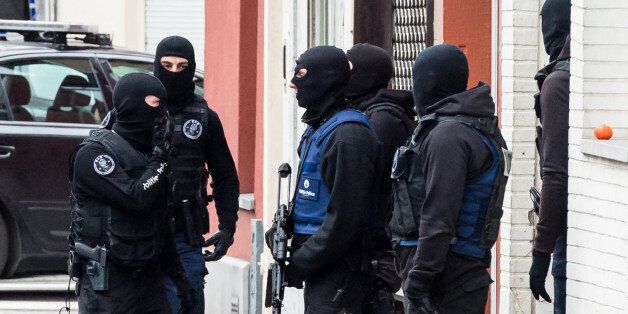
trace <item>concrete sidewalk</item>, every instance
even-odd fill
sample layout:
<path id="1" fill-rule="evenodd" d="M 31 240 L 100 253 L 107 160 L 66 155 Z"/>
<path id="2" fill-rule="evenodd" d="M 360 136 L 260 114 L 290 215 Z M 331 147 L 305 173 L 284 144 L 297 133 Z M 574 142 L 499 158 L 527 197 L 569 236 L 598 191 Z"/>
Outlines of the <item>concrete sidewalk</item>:
<path id="1" fill-rule="evenodd" d="M 61 308 L 65 306 L 65 301 L 69 279 L 67 275 L 59 274 L 61 275 L 39 275 L 26 277 L 6 279 L 0 280 L 0 313 L 6 314 L 21 313 L 58 313 Z M 74 281 L 70 286 L 70 294 L 71 298 L 70 307 L 72 312 L 78 312 L 78 306 L 75 300 L 74 293 Z M 64 310 L 59 313 L 66 313 Z"/>

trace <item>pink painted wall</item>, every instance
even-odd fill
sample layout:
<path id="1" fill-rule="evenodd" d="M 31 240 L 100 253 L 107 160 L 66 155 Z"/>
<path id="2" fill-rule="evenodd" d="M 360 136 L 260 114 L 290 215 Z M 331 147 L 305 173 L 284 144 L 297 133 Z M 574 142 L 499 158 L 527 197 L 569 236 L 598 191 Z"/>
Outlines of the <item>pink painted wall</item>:
<path id="1" fill-rule="evenodd" d="M 262 196 L 262 144 L 263 126 L 262 122 L 263 94 L 263 0 L 232 0 L 228 1 L 206 1 L 205 48 L 205 96 L 209 104 L 220 116 L 228 143 L 235 161 L 240 181 L 240 193 L 256 193 L 256 211 L 240 211 L 235 241 L 229 252 L 230 256 L 248 260 L 251 252 L 251 234 L 250 219 L 262 216 L 261 202 Z M 216 232 L 218 223 L 214 207 L 210 204 L 211 233 Z"/>

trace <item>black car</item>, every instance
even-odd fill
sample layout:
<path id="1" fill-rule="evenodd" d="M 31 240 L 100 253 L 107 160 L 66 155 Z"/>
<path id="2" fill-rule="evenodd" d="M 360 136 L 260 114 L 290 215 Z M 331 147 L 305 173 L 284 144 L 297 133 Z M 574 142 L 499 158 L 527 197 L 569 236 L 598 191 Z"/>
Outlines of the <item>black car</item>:
<path id="1" fill-rule="evenodd" d="M 68 170 L 68 158 L 74 149 L 101 121 L 112 107 L 112 90 L 117 80 L 125 74 L 132 72 L 152 73 L 153 55 L 112 48 L 107 37 L 94 34 L 90 31 L 70 30 L 54 31 L 28 28 L 29 23 L 24 23 L 26 31 L 16 31 L 24 36 L 21 42 L 13 42 L 0 34 L 0 274 L 7 278 L 18 272 L 55 272 L 65 270 L 68 247 L 67 235 L 70 223 Z M 66 34 L 77 32 L 86 37 L 75 44 L 67 43 Z M 203 95 L 203 77 L 199 71 L 196 78 L 196 94 Z M 4 21 L 0 20 L 0 31 L 7 30 L 2 26 Z M 45 27 L 40 24 L 34 23 L 38 27 Z"/>

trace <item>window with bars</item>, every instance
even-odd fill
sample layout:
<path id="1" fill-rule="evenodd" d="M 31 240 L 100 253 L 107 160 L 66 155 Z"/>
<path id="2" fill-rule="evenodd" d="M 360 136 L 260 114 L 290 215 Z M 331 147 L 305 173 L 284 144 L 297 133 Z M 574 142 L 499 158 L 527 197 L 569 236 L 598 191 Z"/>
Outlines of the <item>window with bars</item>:
<path id="1" fill-rule="evenodd" d="M 395 73 L 392 83 L 392 88 L 410 90 L 412 87 L 412 65 L 418 53 L 427 47 L 433 45 L 433 0 L 393 0 L 393 24 L 392 53 L 395 69 Z"/>

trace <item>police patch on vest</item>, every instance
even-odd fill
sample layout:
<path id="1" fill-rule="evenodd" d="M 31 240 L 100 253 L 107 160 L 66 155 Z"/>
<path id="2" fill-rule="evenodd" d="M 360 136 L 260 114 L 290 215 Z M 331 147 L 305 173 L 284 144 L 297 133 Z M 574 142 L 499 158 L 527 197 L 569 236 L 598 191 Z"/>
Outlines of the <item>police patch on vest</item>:
<path id="1" fill-rule="evenodd" d="M 298 193 L 299 197 L 306 199 L 313 200 L 318 200 L 319 184 L 319 180 L 315 179 L 305 178 L 302 182 L 298 188 Z"/>
<path id="2" fill-rule="evenodd" d="M 98 155 L 94 160 L 94 169 L 98 174 L 103 175 L 107 175 L 113 172 L 115 165 L 113 158 L 108 155 Z"/>
<path id="3" fill-rule="evenodd" d="M 183 126 L 183 132 L 187 138 L 195 140 L 199 138 L 202 132 L 202 125 L 199 121 L 194 119 L 190 119 L 185 122 Z"/>

